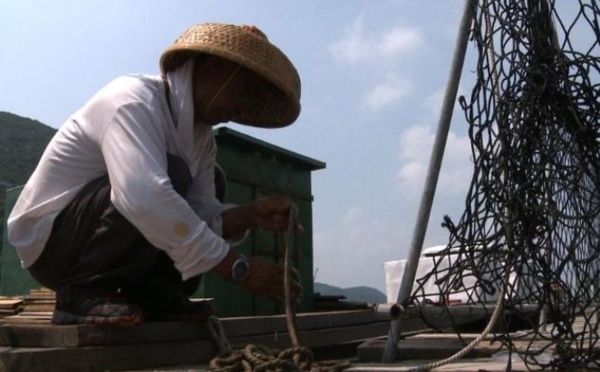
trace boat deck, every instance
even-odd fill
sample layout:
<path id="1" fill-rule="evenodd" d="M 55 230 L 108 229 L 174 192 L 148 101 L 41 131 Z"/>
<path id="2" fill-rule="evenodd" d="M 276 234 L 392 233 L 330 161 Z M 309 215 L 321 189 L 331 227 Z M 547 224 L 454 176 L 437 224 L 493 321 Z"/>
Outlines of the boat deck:
<path id="1" fill-rule="evenodd" d="M 21 312 L 2 319 L 0 326 L 0 371 L 160 371 L 183 372 L 206 371 L 208 362 L 219 352 L 209 328 L 210 322 L 179 322 L 147 323 L 133 326 L 55 325 L 49 323 L 51 312 Z M 351 367 L 346 371 L 402 371 L 443 359 L 461 350 L 465 344 L 477 337 L 478 333 L 462 334 L 462 341 L 453 333 L 432 333 L 429 326 L 439 329 L 450 326 L 449 314 L 457 323 L 485 322 L 494 305 L 455 305 L 448 310 L 435 306 L 428 307 L 427 325 L 417 315 L 419 309 L 407 309 L 401 313 L 401 328 L 404 338 L 398 344 L 398 363 L 380 364 L 390 323 L 390 313 L 373 306 L 363 309 L 326 311 L 298 314 L 296 318 L 301 344 L 312 350 L 319 361 L 342 358 L 351 362 Z M 263 345 L 277 351 L 291 347 L 284 315 L 225 318 L 219 320 L 232 348 L 241 348 L 249 344 Z M 508 353 L 487 337 L 462 359 L 434 369 L 438 371 L 506 371 Z M 520 338 L 519 347 L 536 347 L 541 350 L 548 345 L 527 338 L 522 331 L 513 335 Z M 523 362 L 513 353 L 512 370 L 528 370 Z M 547 349 L 540 357 L 550 357 L 551 349 Z M 537 307 L 532 305 L 529 311 L 534 312 Z M 598 334 L 589 336 L 597 339 Z"/>

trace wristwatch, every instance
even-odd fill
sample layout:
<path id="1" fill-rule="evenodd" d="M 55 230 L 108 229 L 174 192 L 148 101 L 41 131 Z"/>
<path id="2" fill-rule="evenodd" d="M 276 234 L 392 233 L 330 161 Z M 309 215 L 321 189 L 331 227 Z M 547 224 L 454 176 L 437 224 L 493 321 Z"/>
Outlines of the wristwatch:
<path id="1" fill-rule="evenodd" d="M 231 273 L 231 281 L 236 284 L 242 282 L 246 280 L 250 274 L 250 266 L 248 261 L 245 255 L 240 254 L 238 259 L 232 264 Z"/>

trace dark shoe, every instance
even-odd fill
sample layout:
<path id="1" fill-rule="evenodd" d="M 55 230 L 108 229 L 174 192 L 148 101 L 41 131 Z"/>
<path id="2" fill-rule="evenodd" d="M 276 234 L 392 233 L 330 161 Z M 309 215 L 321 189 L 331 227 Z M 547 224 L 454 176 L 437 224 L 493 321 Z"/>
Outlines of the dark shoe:
<path id="1" fill-rule="evenodd" d="M 199 321 L 208 319 L 212 315 L 214 314 L 214 309 L 209 300 L 199 300 L 193 301 L 187 298 L 183 298 L 176 301 L 172 301 L 167 305 L 152 309 L 143 309 L 144 319 L 147 321 L 152 321 L 156 322 L 163 321 Z"/>
<path id="2" fill-rule="evenodd" d="M 118 298 L 96 298 L 80 301 L 74 304 L 65 305 L 57 302 L 56 308 L 52 317 L 52 323 L 61 325 L 72 324 L 135 324 L 142 323 L 144 319 L 141 310 L 135 305 L 129 304 Z"/>

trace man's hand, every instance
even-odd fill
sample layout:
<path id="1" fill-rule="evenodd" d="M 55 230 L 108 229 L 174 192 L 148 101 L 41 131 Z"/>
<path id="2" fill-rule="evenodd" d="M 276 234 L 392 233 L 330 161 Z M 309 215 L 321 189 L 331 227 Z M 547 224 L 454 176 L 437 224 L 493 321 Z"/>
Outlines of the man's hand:
<path id="1" fill-rule="evenodd" d="M 272 196 L 265 197 L 254 202 L 254 223 L 255 227 L 259 227 L 277 231 L 285 230 L 290 225 L 290 217 L 295 230 L 302 231 L 302 227 L 297 220 L 297 213 L 293 213 L 297 208 L 290 197 L 282 195 L 270 195 Z"/>
<path id="2" fill-rule="evenodd" d="M 227 210 L 222 214 L 223 228 L 223 238 L 228 239 L 238 237 L 248 229 L 257 228 L 263 228 L 278 231 L 282 231 L 288 228 L 290 215 L 294 219 L 292 222 L 296 231 L 300 232 L 304 231 L 301 225 L 297 220 L 297 217 L 294 211 L 296 207 L 292 199 L 288 196 L 276 194 L 262 198 L 249 204 Z"/>
<path id="3" fill-rule="evenodd" d="M 283 264 L 275 264 L 260 256 L 248 257 L 250 268 L 250 274 L 246 280 L 237 284 L 237 287 L 249 293 L 275 300 L 283 300 L 285 295 L 284 284 L 284 268 Z M 302 296 L 303 290 L 297 270 L 292 268 L 290 271 L 290 286 L 292 298 L 292 302 L 299 302 Z"/>
<path id="4" fill-rule="evenodd" d="M 303 229 L 297 218 L 297 207 L 289 196 L 275 194 L 240 207 L 229 209 L 222 214 L 223 224 L 223 237 L 228 238 L 237 236 L 244 231 L 250 228 L 263 228 L 275 231 L 284 231 L 291 228 L 300 233 Z M 284 284 L 284 264 L 275 264 L 262 257 L 249 257 L 250 271 L 248 278 L 237 284 L 237 287 L 252 294 L 272 299 L 283 300 L 285 295 Z M 231 267 L 237 256 L 231 250 L 226 257 L 213 269 L 226 278 L 230 277 Z M 302 288 L 297 270 L 291 268 L 290 273 L 290 287 L 294 302 L 299 301 L 302 295 Z"/>

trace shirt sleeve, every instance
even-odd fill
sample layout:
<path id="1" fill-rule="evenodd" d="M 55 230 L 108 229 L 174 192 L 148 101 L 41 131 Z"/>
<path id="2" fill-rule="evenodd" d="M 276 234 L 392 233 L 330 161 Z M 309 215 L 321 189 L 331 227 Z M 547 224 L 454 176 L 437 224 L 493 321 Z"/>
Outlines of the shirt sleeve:
<path id="1" fill-rule="evenodd" d="M 215 181 L 215 169 L 217 146 L 211 129 L 209 127 L 206 135 L 210 136 L 205 151 L 206 151 L 201 158 L 187 198 L 191 207 L 202 220 L 209 224 L 212 230 L 221 237 L 223 234 L 223 230 L 221 214 L 227 210 L 238 206 L 235 204 L 223 204 L 216 198 Z M 228 243 L 233 246 L 239 245 L 249 233 L 247 231 L 239 236 L 229 239 Z"/>
<path id="2" fill-rule="evenodd" d="M 119 107 L 101 139 L 101 150 L 104 157 L 111 185 L 111 199 L 116 209 L 136 227 L 152 245 L 165 251 L 174 261 L 184 280 L 210 270 L 224 258 L 229 249 L 228 243 L 218 236 L 173 188 L 167 173 L 166 139 L 157 118 L 142 104 L 130 103 Z"/>

